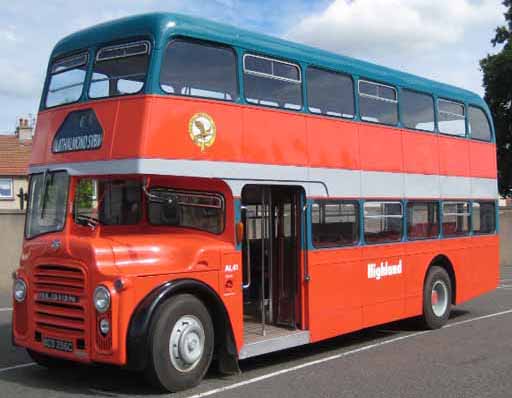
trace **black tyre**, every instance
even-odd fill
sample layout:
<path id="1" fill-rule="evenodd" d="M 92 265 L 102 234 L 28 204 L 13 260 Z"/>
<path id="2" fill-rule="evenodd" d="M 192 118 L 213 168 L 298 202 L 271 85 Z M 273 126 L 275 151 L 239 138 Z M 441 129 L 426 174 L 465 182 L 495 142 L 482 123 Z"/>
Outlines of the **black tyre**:
<path id="1" fill-rule="evenodd" d="M 63 359 L 52 357 L 45 354 L 41 353 L 28 349 L 27 348 L 27 352 L 34 362 L 41 366 L 45 367 L 49 369 L 61 369 L 76 365 L 74 362 Z"/>
<path id="2" fill-rule="evenodd" d="M 158 389 L 173 392 L 184 390 L 196 386 L 201 382 L 211 363 L 213 354 L 214 342 L 214 330 L 210 314 L 202 302 L 194 296 L 189 294 L 183 294 L 172 297 L 160 306 L 153 318 L 149 333 L 149 362 L 145 373 L 148 380 Z"/>
<path id="3" fill-rule="evenodd" d="M 423 296 L 423 314 L 422 321 L 425 327 L 429 329 L 437 329 L 445 325 L 450 315 L 452 300 L 452 286 L 450 278 L 447 272 L 442 267 L 436 266 L 432 266 L 427 275 L 425 282 Z"/>

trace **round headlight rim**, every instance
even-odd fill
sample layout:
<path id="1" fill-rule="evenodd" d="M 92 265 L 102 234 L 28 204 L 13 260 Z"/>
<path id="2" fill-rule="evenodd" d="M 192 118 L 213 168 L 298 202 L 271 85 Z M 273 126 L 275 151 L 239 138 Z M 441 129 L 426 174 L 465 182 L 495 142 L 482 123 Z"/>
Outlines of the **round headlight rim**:
<path id="1" fill-rule="evenodd" d="M 109 289 L 104 285 L 99 285 L 95 288 L 93 296 L 93 303 L 96 310 L 98 312 L 102 314 L 106 313 L 110 308 L 111 306 L 111 294 Z M 105 297 L 108 299 L 108 303 L 104 309 L 100 308 L 98 308 L 96 299 L 98 291 L 101 291 L 105 293 Z"/>
<path id="2" fill-rule="evenodd" d="M 13 296 L 14 300 L 18 303 L 22 303 L 26 300 L 28 287 L 27 284 L 23 278 L 18 277 L 14 282 L 13 291 Z M 16 294 L 18 284 L 21 284 L 23 287 L 23 297 L 19 300 Z"/>

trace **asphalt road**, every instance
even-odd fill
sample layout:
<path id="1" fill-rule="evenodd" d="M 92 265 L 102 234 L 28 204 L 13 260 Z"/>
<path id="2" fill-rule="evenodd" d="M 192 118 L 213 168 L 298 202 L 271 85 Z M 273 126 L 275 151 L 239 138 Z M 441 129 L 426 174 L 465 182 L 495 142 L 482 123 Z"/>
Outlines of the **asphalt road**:
<path id="1" fill-rule="evenodd" d="M 475 397 L 512 398 L 512 267 L 504 267 L 499 289 L 455 309 L 447 327 L 436 331 L 426 332 L 418 329 L 412 321 L 404 321 L 362 331 L 317 344 L 273 354 L 242 362 L 242 375 L 225 378 L 212 372 L 197 389 L 173 395 L 177 397 L 242 397 L 246 398 L 357 397 L 426 397 Z M 49 371 L 33 364 L 23 350 L 10 346 L 10 316 L 9 303 L 4 296 L 0 296 L 0 397 L 88 397 L 93 396 L 116 397 L 141 397 L 160 396 L 147 385 L 142 377 L 116 368 L 104 367 L 78 367 L 57 371 Z"/>

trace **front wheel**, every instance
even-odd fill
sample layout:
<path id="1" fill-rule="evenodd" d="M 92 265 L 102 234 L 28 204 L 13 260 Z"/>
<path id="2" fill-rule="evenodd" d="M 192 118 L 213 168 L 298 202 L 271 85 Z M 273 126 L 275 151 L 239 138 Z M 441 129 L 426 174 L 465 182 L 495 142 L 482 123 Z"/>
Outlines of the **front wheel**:
<path id="1" fill-rule="evenodd" d="M 452 299 L 452 287 L 450 278 L 447 272 L 441 267 L 437 266 L 433 266 L 429 271 L 425 281 L 423 297 L 423 315 L 422 319 L 425 326 L 429 329 L 437 329 L 443 326 L 447 321 L 450 315 Z"/>
<path id="2" fill-rule="evenodd" d="M 202 302 L 194 296 L 189 294 L 182 294 L 171 298 L 161 305 L 154 316 L 150 330 L 149 343 L 149 354 L 150 358 L 146 374 L 149 380 L 155 387 L 172 392 L 176 392 L 193 387 L 199 384 L 209 367 L 213 356 L 214 338 L 214 329 L 210 314 Z"/>

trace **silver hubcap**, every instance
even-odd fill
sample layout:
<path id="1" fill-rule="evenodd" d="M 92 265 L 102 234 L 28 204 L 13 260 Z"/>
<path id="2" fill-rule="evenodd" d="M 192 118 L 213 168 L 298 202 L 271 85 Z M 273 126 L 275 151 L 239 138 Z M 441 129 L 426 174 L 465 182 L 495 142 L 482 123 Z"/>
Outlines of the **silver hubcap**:
<path id="1" fill-rule="evenodd" d="M 178 370 L 182 372 L 188 372 L 195 368 L 201 359 L 204 351 L 205 335 L 203 326 L 200 320 L 194 316 L 190 315 L 185 315 L 177 321 L 172 330 L 169 343 L 169 351 L 172 364 Z"/>
<path id="2" fill-rule="evenodd" d="M 448 288 L 445 282 L 441 280 L 437 280 L 433 285 L 432 289 L 431 298 L 432 309 L 434 313 L 438 318 L 444 316 L 448 306 Z"/>

